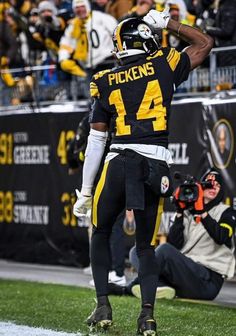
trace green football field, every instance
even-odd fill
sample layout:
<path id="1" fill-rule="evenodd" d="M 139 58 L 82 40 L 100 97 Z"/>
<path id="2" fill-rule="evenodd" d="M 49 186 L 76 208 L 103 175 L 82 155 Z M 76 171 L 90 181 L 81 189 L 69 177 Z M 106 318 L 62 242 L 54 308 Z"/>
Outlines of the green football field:
<path id="1" fill-rule="evenodd" d="M 63 331 L 80 335 L 90 335 L 87 327 L 85 323 L 86 318 L 95 306 L 94 298 L 95 290 L 69 286 L 44 284 L 20 281 L 14 281 L 0 280 L 0 321 L 8 321 L 27 326 L 46 328 L 57 331 Z M 156 305 L 155 314 L 158 325 L 158 336 L 232 336 L 236 335 L 236 309 L 212 305 L 186 302 L 175 300 L 159 300 Z M 119 297 L 111 296 L 111 301 L 113 308 L 113 316 L 114 324 L 105 335 L 110 336 L 127 336 L 136 335 L 136 321 L 139 311 L 139 300 L 134 297 Z"/>

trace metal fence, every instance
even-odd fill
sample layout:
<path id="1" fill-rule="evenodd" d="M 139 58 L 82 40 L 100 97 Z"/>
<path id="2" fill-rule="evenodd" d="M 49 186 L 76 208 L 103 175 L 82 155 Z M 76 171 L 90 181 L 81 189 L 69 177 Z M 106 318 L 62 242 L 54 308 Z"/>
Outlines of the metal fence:
<path id="1" fill-rule="evenodd" d="M 187 81 L 181 84 L 179 92 L 185 94 L 183 93 L 200 92 L 210 92 L 212 93 L 218 90 L 228 90 L 232 88 L 236 85 L 236 59 L 234 66 L 222 67 L 217 67 L 217 55 L 223 52 L 228 53 L 236 50 L 236 46 L 229 46 L 231 47 L 213 48 L 209 57 L 209 67 L 205 68 L 198 68 L 191 72 Z"/>
<path id="2" fill-rule="evenodd" d="M 0 80 L 0 107 L 22 104 L 33 104 L 39 106 L 52 102 L 62 102 L 71 101 L 88 98 L 88 83 L 75 77 L 69 79 L 68 75 L 57 70 L 54 64 L 49 66 L 37 66 L 6 70 L 0 70 L 1 73 L 10 72 L 16 79 L 16 85 L 10 88 L 8 87 Z M 236 50 L 236 46 L 232 47 L 214 48 L 209 57 L 209 66 L 205 68 L 200 67 L 191 72 L 187 81 L 181 84 L 177 91 L 176 96 L 189 96 L 198 94 L 200 95 L 212 93 L 218 90 L 227 90 L 236 87 L 236 59 L 235 66 L 225 67 L 217 67 L 217 54 L 223 52 L 230 52 Z M 55 73 L 50 79 L 46 76 L 47 72 Z"/>

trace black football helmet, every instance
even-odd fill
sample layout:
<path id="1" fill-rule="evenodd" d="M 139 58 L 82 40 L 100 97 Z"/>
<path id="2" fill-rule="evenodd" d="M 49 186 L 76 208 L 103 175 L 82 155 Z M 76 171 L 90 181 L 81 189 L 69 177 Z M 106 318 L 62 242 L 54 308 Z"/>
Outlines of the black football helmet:
<path id="1" fill-rule="evenodd" d="M 113 34 L 114 53 L 115 53 L 117 58 L 120 59 L 126 57 L 143 53 L 150 55 L 154 54 L 160 47 L 159 38 L 155 33 L 152 27 L 144 21 L 138 18 L 130 18 L 120 22 L 116 28 Z"/>

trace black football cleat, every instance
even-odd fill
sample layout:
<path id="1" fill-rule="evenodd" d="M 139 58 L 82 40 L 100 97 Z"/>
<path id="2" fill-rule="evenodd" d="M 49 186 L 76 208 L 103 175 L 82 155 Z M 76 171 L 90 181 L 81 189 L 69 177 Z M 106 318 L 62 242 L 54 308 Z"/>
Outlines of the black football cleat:
<path id="1" fill-rule="evenodd" d="M 156 327 L 156 321 L 151 317 L 147 315 L 140 315 L 137 322 L 138 326 L 137 335 L 150 336 L 157 336 Z"/>
<path id="2" fill-rule="evenodd" d="M 93 330 L 100 331 L 104 331 L 108 329 L 112 324 L 112 310 L 110 305 L 102 305 L 100 306 L 95 308 L 95 309 L 92 313 L 87 319 L 87 323 L 90 328 L 91 331 L 95 331 Z"/>

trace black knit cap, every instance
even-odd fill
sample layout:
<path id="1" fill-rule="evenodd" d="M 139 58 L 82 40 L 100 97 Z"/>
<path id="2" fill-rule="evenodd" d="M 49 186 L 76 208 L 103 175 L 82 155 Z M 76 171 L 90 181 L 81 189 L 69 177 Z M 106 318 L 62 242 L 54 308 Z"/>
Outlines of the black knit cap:
<path id="1" fill-rule="evenodd" d="M 219 170 L 213 167 L 213 168 L 208 169 L 203 175 L 200 180 L 202 182 L 209 180 L 209 175 L 214 175 L 214 177 L 213 179 L 219 183 L 221 187 L 220 188 L 219 192 L 215 199 L 210 202 L 206 205 L 207 210 L 208 210 L 222 201 L 224 197 L 224 183 L 223 178 Z"/>
<path id="2" fill-rule="evenodd" d="M 201 178 L 201 181 L 206 181 L 210 179 L 208 177 L 208 179 L 206 178 L 210 175 L 213 175 L 214 176 L 214 180 L 218 182 L 222 187 L 223 183 L 223 179 L 221 173 L 215 168 L 211 168 L 205 172 Z"/>

